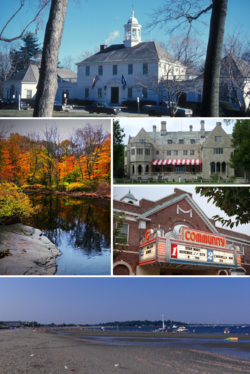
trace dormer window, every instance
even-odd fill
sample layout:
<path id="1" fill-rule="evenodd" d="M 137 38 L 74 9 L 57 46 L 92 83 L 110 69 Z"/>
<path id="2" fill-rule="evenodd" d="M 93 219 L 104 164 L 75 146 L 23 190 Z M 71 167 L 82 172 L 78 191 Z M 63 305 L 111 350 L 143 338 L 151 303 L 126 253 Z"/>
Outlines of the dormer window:
<path id="1" fill-rule="evenodd" d="M 180 139 L 179 142 L 179 144 L 184 144 L 184 140 L 182 139 Z"/>
<path id="2" fill-rule="evenodd" d="M 191 139 L 190 142 L 191 144 L 195 144 L 195 139 Z"/>
<path id="3" fill-rule="evenodd" d="M 172 144 L 172 140 L 170 138 L 168 141 L 168 144 Z"/>
<path id="4" fill-rule="evenodd" d="M 139 142 L 142 143 L 146 143 L 146 139 L 139 139 Z"/>

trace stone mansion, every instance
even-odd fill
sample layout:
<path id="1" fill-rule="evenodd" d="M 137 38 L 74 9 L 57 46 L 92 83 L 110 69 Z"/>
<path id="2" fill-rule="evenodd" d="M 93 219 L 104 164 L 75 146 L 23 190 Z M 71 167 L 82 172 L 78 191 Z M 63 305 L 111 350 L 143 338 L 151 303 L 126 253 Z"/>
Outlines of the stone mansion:
<path id="1" fill-rule="evenodd" d="M 191 124 L 188 131 L 167 132 L 167 121 L 161 121 L 161 129 L 157 131 L 155 124 L 152 132 L 148 131 L 142 128 L 135 137 L 129 136 L 128 144 L 125 148 L 125 172 L 126 176 L 132 179 L 148 179 L 148 178 L 173 180 L 193 178 L 193 175 L 200 176 L 205 179 L 210 179 L 212 174 L 217 173 L 224 179 L 230 178 L 234 174 L 234 170 L 229 165 L 230 155 L 234 150 L 231 145 L 231 141 L 230 136 L 224 131 L 220 122 L 216 123 L 215 128 L 211 131 L 205 131 L 205 122 L 201 119 L 200 126 L 200 131 L 193 131 Z"/>

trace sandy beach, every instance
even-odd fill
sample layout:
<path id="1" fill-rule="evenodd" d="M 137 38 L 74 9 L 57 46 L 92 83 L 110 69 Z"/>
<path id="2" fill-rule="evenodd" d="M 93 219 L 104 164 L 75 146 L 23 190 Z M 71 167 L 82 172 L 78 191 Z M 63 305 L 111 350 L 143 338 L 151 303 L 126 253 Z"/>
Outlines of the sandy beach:
<path id="1" fill-rule="evenodd" d="M 92 333 L 89 331 L 84 332 L 86 339 L 81 337 L 74 333 L 73 337 L 66 337 L 47 332 L 17 329 L 15 330 L 0 330 L 0 347 L 1 351 L 0 370 L 0 374 L 25 373 L 31 374 L 35 373 L 58 374 L 70 372 L 92 374 L 100 373 L 109 374 L 121 372 L 135 374 L 153 374 L 200 373 L 250 373 L 250 360 L 238 359 L 202 351 L 192 349 L 167 347 L 107 345 L 100 343 L 95 343 L 93 339 L 86 337 Z M 99 332 L 100 336 L 106 334 L 103 332 Z M 249 350 L 248 342 L 245 349 Z M 142 334 L 137 334 L 137 338 Z M 97 334 L 92 332 L 93 336 Z M 82 330 L 79 334 L 83 334 Z"/>

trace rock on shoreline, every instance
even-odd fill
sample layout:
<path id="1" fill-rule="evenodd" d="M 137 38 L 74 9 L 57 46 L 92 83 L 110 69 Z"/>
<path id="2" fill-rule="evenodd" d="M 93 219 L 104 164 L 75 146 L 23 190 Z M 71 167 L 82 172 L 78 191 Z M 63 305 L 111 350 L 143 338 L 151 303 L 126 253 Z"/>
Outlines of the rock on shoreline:
<path id="1" fill-rule="evenodd" d="M 57 269 L 56 259 L 61 253 L 59 249 L 46 237 L 42 235 L 42 231 L 38 229 L 18 223 L 16 224 L 5 226 L 0 226 L 0 252 L 8 250 L 10 255 L 0 259 L 0 275 L 54 275 Z"/>

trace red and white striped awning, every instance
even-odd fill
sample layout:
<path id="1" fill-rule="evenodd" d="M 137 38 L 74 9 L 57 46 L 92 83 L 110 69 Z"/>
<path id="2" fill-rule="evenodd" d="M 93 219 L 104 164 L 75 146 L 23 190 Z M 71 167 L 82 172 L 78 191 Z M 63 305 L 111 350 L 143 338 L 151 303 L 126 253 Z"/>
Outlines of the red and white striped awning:
<path id="1" fill-rule="evenodd" d="M 152 161 L 152 165 L 200 165 L 202 164 L 202 160 L 200 159 L 183 159 L 179 160 L 175 159 L 170 159 L 168 160 L 154 160 Z"/>

